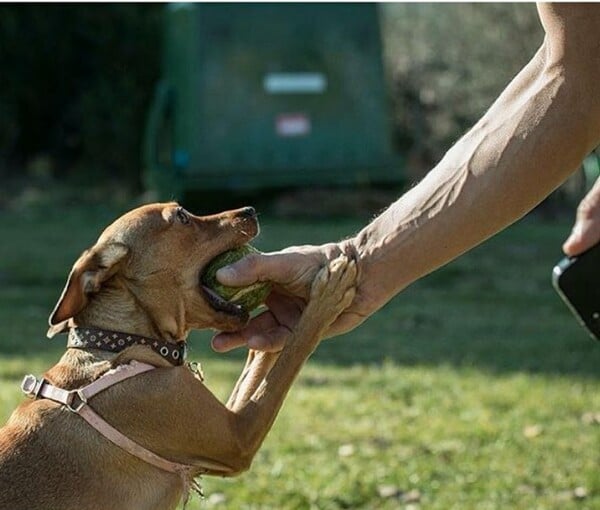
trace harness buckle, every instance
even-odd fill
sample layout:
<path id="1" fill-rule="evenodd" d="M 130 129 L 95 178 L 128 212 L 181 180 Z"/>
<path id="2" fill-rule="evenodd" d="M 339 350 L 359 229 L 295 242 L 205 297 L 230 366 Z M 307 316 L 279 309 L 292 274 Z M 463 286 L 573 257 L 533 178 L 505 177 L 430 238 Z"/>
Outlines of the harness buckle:
<path id="1" fill-rule="evenodd" d="M 67 402 L 65 404 L 68 410 L 72 412 L 77 413 L 87 404 L 87 399 L 80 389 L 76 390 L 69 391 Z"/>
<path id="2" fill-rule="evenodd" d="M 45 381 L 44 379 L 37 379 L 33 374 L 27 374 L 23 379 L 21 385 L 21 389 L 26 396 L 34 399 L 38 398 L 40 392 L 43 385 Z"/>

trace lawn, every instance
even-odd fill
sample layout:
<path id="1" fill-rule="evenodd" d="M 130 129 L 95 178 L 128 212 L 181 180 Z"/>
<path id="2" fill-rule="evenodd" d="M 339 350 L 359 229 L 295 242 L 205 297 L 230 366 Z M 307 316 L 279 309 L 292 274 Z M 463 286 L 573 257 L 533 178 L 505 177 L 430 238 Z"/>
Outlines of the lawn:
<path id="1" fill-rule="evenodd" d="M 214 508 L 241 509 L 499 509 L 600 509 L 600 343 L 593 343 L 579 327 L 550 286 L 550 274 L 570 225 L 565 221 L 550 223 L 529 217 L 463 257 L 407 289 L 356 331 L 322 345 L 304 370 L 250 471 L 237 479 L 203 478 L 206 499 L 192 498 L 187 509 Z M 0 212 L 0 369 L 0 418 L 4 421 L 21 398 L 18 386 L 24 372 L 40 372 L 56 360 L 64 347 L 64 338 L 45 339 L 46 321 L 73 261 L 97 236 L 101 228 L 122 211 L 110 206 L 67 205 Z M 330 241 L 351 234 L 361 226 L 362 220 L 283 220 L 267 215 L 261 217 L 263 233 L 256 246 L 267 251 L 292 244 Z M 209 349 L 209 333 L 196 333 L 192 338 L 191 359 L 202 361 L 209 388 L 224 399 L 241 368 L 244 352 L 217 355 Z"/>

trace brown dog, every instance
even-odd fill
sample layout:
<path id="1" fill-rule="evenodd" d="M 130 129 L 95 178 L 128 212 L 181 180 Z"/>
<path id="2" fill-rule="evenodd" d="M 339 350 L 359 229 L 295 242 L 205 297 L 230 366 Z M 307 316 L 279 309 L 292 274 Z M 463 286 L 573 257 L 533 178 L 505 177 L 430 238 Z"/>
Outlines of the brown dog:
<path id="1" fill-rule="evenodd" d="M 273 422 L 287 392 L 307 357 L 311 354 L 325 330 L 353 298 L 357 265 L 346 257 L 340 257 L 321 270 L 313 284 L 311 299 L 281 354 L 252 352 L 229 400 L 224 406 L 181 361 L 183 342 L 191 329 L 212 328 L 223 330 L 237 330 L 248 321 L 248 314 L 202 289 L 199 278 L 205 264 L 221 252 L 245 244 L 259 232 L 254 209 L 246 208 L 204 217 L 193 216 L 175 203 L 145 205 L 124 215 L 106 229 L 93 247 L 83 253 L 74 265 L 65 288 L 51 316 L 49 336 L 71 329 L 70 346 L 59 362 L 44 375 L 44 381 L 24 380 L 24 389 L 35 398 L 20 405 L 0 432 L 0 509 L 59 510 L 172 509 L 186 496 L 194 476 L 205 474 L 233 476 L 247 469 Z M 83 417 L 85 409 L 93 411 L 142 450 L 166 464 L 167 468 L 112 442 Z M 97 385 L 133 367 L 143 367 L 143 372 L 108 387 L 88 400 L 81 388 L 93 382 Z M 100 335 L 121 332 L 111 347 L 93 343 Z"/>

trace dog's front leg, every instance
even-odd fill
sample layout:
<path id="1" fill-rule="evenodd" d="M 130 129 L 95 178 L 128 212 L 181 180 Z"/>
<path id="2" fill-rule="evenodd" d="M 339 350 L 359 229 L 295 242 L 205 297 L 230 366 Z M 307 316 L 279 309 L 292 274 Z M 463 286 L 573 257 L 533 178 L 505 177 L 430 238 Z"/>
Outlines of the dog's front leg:
<path id="1" fill-rule="evenodd" d="M 249 382 L 247 386 L 242 382 L 233 398 L 236 433 L 244 461 L 248 466 L 272 425 L 290 387 L 306 360 L 314 350 L 327 329 L 343 310 L 347 308 L 354 299 L 357 274 L 356 263 L 343 254 L 321 270 L 312 285 L 310 300 L 290 338 L 279 356 L 266 353 L 251 353 L 251 362 L 245 371 Z M 262 379 L 258 378 L 274 360 L 274 365 Z"/>
<path id="2" fill-rule="evenodd" d="M 246 402 L 248 402 L 272 367 L 277 359 L 280 353 L 263 352 L 254 350 L 250 350 L 247 357 L 246 364 L 230 396 L 226 405 L 232 412 L 238 412 Z"/>

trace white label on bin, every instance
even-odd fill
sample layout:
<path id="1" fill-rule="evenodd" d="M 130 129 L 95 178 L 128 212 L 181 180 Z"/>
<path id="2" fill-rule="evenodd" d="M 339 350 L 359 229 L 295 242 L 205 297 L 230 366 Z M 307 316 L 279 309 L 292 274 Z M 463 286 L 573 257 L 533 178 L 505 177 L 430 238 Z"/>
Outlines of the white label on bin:
<path id="1" fill-rule="evenodd" d="M 300 113 L 295 113 L 291 114 L 281 114 L 276 117 L 276 131 L 279 136 L 284 137 L 290 137 L 305 136 L 309 134 L 311 129 L 311 123 L 309 118 L 307 115 Z"/>
<path id="2" fill-rule="evenodd" d="M 263 87 L 266 92 L 272 94 L 296 94 L 300 93 L 309 94 L 319 94 L 324 92 L 327 87 L 327 79 L 322 73 L 306 72 L 299 72 L 297 73 L 268 73 L 263 80 Z"/>

